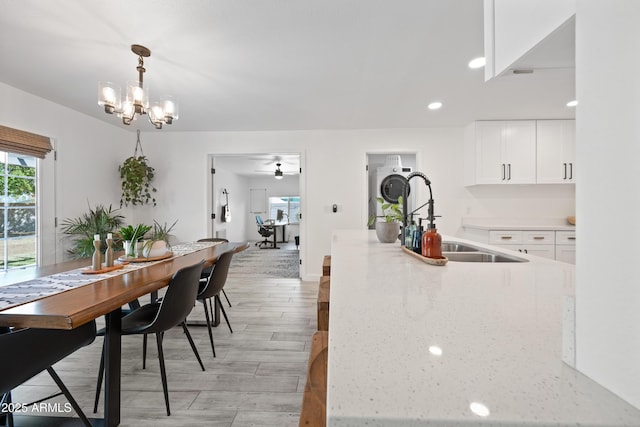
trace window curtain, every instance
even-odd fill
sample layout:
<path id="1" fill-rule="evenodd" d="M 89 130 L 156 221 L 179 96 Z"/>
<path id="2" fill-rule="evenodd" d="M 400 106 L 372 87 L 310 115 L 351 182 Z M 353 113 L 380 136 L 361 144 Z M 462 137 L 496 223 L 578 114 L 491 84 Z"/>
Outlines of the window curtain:
<path id="1" fill-rule="evenodd" d="M 19 130 L 3 126 L 0 125 L 0 151 L 4 151 L 32 156 L 43 159 L 52 149 L 50 138 L 32 133 Z"/>

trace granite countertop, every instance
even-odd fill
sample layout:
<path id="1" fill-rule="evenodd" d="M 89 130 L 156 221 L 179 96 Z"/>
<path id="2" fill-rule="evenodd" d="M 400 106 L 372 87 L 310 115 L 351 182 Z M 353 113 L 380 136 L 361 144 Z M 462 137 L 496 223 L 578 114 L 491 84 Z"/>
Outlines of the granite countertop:
<path id="1" fill-rule="evenodd" d="M 640 412 L 572 367 L 574 346 L 573 321 L 574 265 L 521 254 L 529 263 L 450 263 L 441 267 L 429 265 L 402 252 L 398 244 L 380 244 L 372 231 L 337 231 L 332 238 L 331 292 L 329 336 L 327 414 L 328 426 L 417 426 L 504 425 L 559 426 L 591 425 L 604 426 L 640 426 Z M 473 404 L 483 404 L 490 414 L 482 417 L 471 410 Z M 467 242 L 477 246 L 489 246 L 443 235 L 443 240 Z"/>
<path id="2" fill-rule="evenodd" d="M 462 227 L 486 230 L 526 230 L 549 231 L 575 231 L 575 225 L 569 224 L 566 218 L 542 218 L 538 219 L 532 218 L 462 218 Z"/>

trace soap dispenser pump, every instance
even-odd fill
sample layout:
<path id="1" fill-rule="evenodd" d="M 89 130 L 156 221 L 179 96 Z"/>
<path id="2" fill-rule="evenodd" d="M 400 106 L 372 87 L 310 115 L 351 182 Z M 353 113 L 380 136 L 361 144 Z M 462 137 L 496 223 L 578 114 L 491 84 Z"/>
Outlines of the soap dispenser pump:
<path id="1" fill-rule="evenodd" d="M 430 258 L 438 259 L 442 258 L 441 243 L 442 243 L 441 236 L 437 231 L 433 222 L 428 225 L 427 231 L 423 234 L 422 239 L 422 256 Z"/>

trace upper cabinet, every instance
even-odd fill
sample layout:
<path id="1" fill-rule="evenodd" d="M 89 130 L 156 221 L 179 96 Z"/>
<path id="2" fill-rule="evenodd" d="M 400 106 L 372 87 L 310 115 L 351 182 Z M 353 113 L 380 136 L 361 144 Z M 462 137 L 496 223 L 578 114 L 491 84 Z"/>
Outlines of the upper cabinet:
<path id="1" fill-rule="evenodd" d="M 464 182 L 466 186 L 482 184 L 523 184 L 574 183 L 576 170 L 575 157 L 575 120 L 518 120 L 516 121 L 477 121 L 470 124 L 465 130 L 464 169 Z"/>
<path id="2" fill-rule="evenodd" d="M 473 152 L 464 171 L 471 172 L 474 176 L 469 176 L 467 181 L 477 184 L 530 184 L 536 182 L 536 124 L 532 119 L 525 121 L 479 121 L 472 124 L 467 136 L 469 145 L 466 150 Z"/>
<path id="3" fill-rule="evenodd" d="M 537 183 L 574 183 L 576 170 L 575 155 L 575 120 L 537 120 L 537 151 L 538 155 L 537 168 Z"/>

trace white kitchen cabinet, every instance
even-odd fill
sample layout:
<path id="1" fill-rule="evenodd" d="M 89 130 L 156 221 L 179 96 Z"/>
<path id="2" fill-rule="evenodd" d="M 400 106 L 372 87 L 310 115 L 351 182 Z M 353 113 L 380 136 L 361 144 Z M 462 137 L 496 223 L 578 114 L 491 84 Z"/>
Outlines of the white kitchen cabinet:
<path id="1" fill-rule="evenodd" d="M 523 120 L 521 121 L 477 121 L 471 125 L 467 133 L 466 150 L 473 150 L 472 157 L 465 162 L 465 170 L 469 165 L 470 171 L 465 178 L 468 185 L 479 184 L 536 184 L 536 120 Z M 467 152 L 467 156 L 471 153 Z"/>
<path id="2" fill-rule="evenodd" d="M 575 120 L 537 120 L 536 126 L 537 138 L 536 136 L 537 154 L 537 183 L 544 184 L 567 183 L 575 183 L 576 170 L 575 153 L 576 146 L 575 133 Z"/>
<path id="3" fill-rule="evenodd" d="M 490 230 L 488 243 L 494 245 L 507 249 L 551 259 L 555 259 L 555 231 L 507 230 Z"/>
<path id="4" fill-rule="evenodd" d="M 576 252 L 575 239 L 575 231 L 556 231 L 556 260 L 565 262 L 575 264 L 575 256 Z"/>

